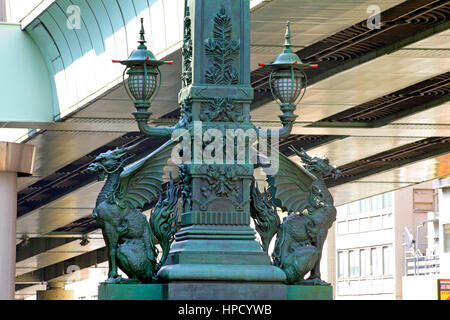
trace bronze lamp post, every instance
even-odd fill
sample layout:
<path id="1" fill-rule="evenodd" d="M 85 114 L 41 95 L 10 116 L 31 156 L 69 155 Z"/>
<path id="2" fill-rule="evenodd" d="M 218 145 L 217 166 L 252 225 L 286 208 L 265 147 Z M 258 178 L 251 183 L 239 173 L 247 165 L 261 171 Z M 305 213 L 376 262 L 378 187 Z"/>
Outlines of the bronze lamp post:
<path id="1" fill-rule="evenodd" d="M 320 278 L 320 253 L 329 223 L 333 221 L 332 198 L 322 197 L 321 192 L 325 185 L 312 186 L 322 178 L 322 171 L 331 172 L 333 168 L 319 158 L 310 158 L 304 151 L 298 152 L 299 157 L 310 163 L 311 172 L 277 152 L 276 137 L 285 138 L 291 133 L 296 117 L 294 113 L 308 86 L 304 69 L 318 65 L 303 63 L 291 49 L 289 21 L 286 29 L 284 49 L 272 63 L 259 65 L 271 69 L 268 81 L 274 99 L 280 106 L 282 128 L 269 130 L 258 128 L 250 121 L 250 108 L 254 93 L 250 80 L 250 0 L 213 1 L 209 0 L 186 0 L 182 52 L 182 87 L 178 95 L 181 117 L 177 124 L 171 127 L 155 127 L 147 123 L 151 114 L 148 110 L 162 82 L 159 66 L 173 62 L 159 60 L 146 48 L 142 18 L 139 45 L 126 60 L 112 60 L 126 66 L 123 74 L 125 87 L 136 108 L 133 114 L 142 133 L 148 137 L 169 137 L 166 143 L 140 160 L 124 168 L 124 160 L 131 147 L 106 152 L 97 157 L 91 172 L 108 173 L 108 179 L 98 197 L 94 215 L 103 232 L 109 255 L 110 267 L 107 284 L 160 282 L 170 299 L 212 298 L 237 299 L 286 299 L 286 285 L 300 281 L 310 270 L 315 284 Z M 279 170 L 270 174 L 265 171 L 271 195 L 260 193 L 253 174 L 255 167 L 262 163 L 254 163 L 251 156 L 239 159 L 239 151 L 253 149 L 252 135 L 258 138 L 271 136 L 269 147 L 279 165 Z M 163 191 L 164 169 L 170 159 L 177 165 L 179 186 L 171 178 Z M 297 223 L 308 230 L 300 240 L 282 238 L 292 233 L 282 232 L 283 228 L 297 230 Z M 277 211 L 270 199 L 289 212 L 297 212 L 286 222 L 280 223 Z M 189 142 L 181 165 L 172 159 L 181 152 L 177 147 L 180 140 Z M 148 223 L 142 212 L 154 198 L 159 198 Z M 272 260 L 267 253 L 270 241 L 278 233 Z M 316 221 L 300 217 L 305 210 L 316 216 Z M 117 267 L 125 271 L 129 278 L 125 280 L 118 276 Z M 154 238 L 161 244 L 162 254 L 159 260 Z M 181 211 L 178 217 L 177 199 L 181 197 Z M 321 236 L 314 239 L 314 233 L 321 229 Z M 103 286 L 103 296 L 107 295 L 108 286 Z M 256 241 L 256 231 L 260 236 L 262 244 Z M 253 218 L 255 229 L 250 225 Z M 326 200 L 331 206 L 325 208 Z"/>

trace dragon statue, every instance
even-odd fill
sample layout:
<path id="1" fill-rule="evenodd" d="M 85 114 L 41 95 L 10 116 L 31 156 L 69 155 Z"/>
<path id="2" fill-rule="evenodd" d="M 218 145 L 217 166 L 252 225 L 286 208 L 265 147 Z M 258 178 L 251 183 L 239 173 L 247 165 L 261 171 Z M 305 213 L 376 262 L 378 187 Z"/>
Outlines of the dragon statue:
<path id="1" fill-rule="evenodd" d="M 281 268 L 286 274 L 288 284 L 321 285 L 330 285 L 321 279 L 320 270 L 320 264 L 323 246 L 329 229 L 337 217 L 333 199 L 324 182 L 324 177 L 329 176 L 336 178 L 340 175 L 340 170 L 329 164 L 328 158 L 310 157 L 302 148 L 300 152 L 291 146 L 292 151 L 300 158 L 304 166 L 298 165 L 282 154 L 279 154 L 279 169 L 277 173 L 272 175 L 267 175 L 268 189 L 262 196 L 253 183 L 252 190 L 252 216 L 255 222 L 256 229 L 261 238 L 263 248 L 266 252 L 269 244 L 275 233 L 277 234 L 274 250 L 272 256 L 273 264 Z M 276 207 L 289 214 L 281 224 L 276 211 Z M 304 279 L 307 273 L 311 273 L 308 279 Z"/>
<path id="2" fill-rule="evenodd" d="M 128 157 L 137 145 L 126 148 L 118 148 L 101 153 L 88 168 L 89 172 L 97 174 L 99 180 L 103 180 L 107 174 L 106 182 L 98 196 L 93 213 L 93 217 L 102 231 L 108 254 L 109 269 L 107 283 L 148 283 L 157 280 L 156 274 L 166 258 L 173 239 L 177 218 L 176 205 L 178 200 L 179 188 L 175 187 L 171 174 L 164 200 L 162 191 L 164 168 L 175 144 L 174 140 L 170 140 L 159 148 L 150 154 L 126 167 L 125 163 Z M 148 204 L 159 196 L 159 200 L 151 213 L 149 222 L 142 211 Z M 155 237 L 162 249 L 162 257 L 157 261 L 159 251 L 155 243 Z M 119 267 L 129 278 L 124 280 L 118 273 Z"/>
<path id="3" fill-rule="evenodd" d="M 280 225 L 280 218 L 278 215 L 276 207 L 273 204 L 270 197 L 270 193 L 265 189 L 263 194 L 259 193 L 258 187 L 254 178 L 251 187 L 251 201 L 250 212 L 251 216 L 254 220 L 255 224 L 255 228 L 260 236 L 261 240 L 261 246 L 264 252 L 268 253 L 270 242 L 277 232 L 278 228 Z"/>

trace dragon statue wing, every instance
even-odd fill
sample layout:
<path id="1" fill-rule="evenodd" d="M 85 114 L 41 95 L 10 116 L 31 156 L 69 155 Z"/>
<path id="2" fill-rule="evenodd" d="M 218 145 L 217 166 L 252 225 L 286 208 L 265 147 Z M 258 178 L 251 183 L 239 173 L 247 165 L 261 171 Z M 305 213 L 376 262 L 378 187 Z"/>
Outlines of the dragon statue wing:
<path id="1" fill-rule="evenodd" d="M 272 150 L 272 159 L 277 156 L 279 161 L 278 171 L 272 175 L 268 175 L 266 180 L 269 186 L 268 190 L 272 196 L 272 202 L 284 211 L 301 213 L 306 209 L 311 206 L 311 192 L 313 187 L 313 183 L 318 179 L 314 175 L 304 168 L 298 165 L 287 157 L 280 153 Z M 266 171 L 263 164 L 263 170 Z"/>
<path id="2" fill-rule="evenodd" d="M 120 177 L 118 198 L 122 203 L 126 203 L 132 208 L 142 208 L 153 199 L 157 197 L 162 191 L 164 168 L 167 164 L 168 159 L 171 157 L 173 148 L 177 145 L 178 142 L 174 140 L 169 140 L 149 155 L 134 163 L 125 168 Z"/>

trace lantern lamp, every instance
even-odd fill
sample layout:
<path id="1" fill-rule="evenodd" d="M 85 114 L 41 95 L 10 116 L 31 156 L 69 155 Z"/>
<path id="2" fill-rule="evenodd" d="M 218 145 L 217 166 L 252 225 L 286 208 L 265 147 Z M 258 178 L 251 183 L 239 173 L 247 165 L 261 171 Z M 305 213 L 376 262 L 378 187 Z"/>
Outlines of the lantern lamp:
<path id="1" fill-rule="evenodd" d="M 279 105 L 284 115 L 280 115 L 282 122 L 294 122 L 296 117 L 293 113 L 296 107 L 296 106 L 305 94 L 307 83 L 307 78 L 304 69 L 311 67 L 317 68 L 316 64 L 303 63 L 297 55 L 291 50 L 290 33 L 290 22 L 288 21 L 286 25 L 285 44 L 284 43 L 285 48 L 282 53 L 278 55 L 276 59 L 271 64 L 259 64 L 260 66 L 270 68 L 271 72 L 269 76 L 269 86 L 274 99 Z"/>
<path id="2" fill-rule="evenodd" d="M 167 61 L 157 60 L 151 51 L 147 49 L 144 35 L 143 18 L 141 18 L 141 26 L 139 44 L 138 48 L 133 50 L 127 60 L 114 60 L 112 62 L 124 64 L 126 67 L 123 73 L 123 80 L 126 91 L 131 100 L 133 101 L 137 110 L 146 112 L 149 107 L 151 102 L 156 96 L 161 83 L 161 73 L 158 67 L 163 64 L 172 64 L 174 61 Z M 128 79 L 125 79 L 125 74 L 128 74 Z"/>

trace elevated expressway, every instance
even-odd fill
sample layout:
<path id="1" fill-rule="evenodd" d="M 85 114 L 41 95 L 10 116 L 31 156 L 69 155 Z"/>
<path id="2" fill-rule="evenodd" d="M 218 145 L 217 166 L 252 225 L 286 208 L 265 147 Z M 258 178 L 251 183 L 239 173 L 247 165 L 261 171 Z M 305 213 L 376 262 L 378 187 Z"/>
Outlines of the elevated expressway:
<path id="1" fill-rule="evenodd" d="M 341 178 L 328 182 L 338 205 L 450 174 L 450 57 L 449 4 L 444 1 L 376 1 L 381 10 L 381 29 L 366 28 L 367 10 L 373 1 L 353 1 L 259 0 L 251 2 L 251 45 L 252 84 L 255 89 L 255 100 L 252 106 L 252 121 L 264 127 L 278 127 L 279 108 L 272 100 L 267 84 L 268 74 L 257 63 L 271 61 L 281 50 L 286 19 L 291 21 L 292 42 L 299 56 L 305 61 L 319 64 L 319 68 L 308 72 L 309 84 L 305 97 L 297 109 L 298 118 L 290 137 L 281 142 L 281 151 L 290 156 L 287 146 L 303 147 L 311 154 L 325 155 L 344 172 Z M 0 123 L 1 128 L 19 128 L 32 129 L 23 141 L 37 146 L 36 170 L 32 176 L 18 178 L 17 266 L 16 297 L 23 298 L 32 294 L 47 281 L 64 281 L 70 265 L 81 267 L 80 279 L 89 277 L 89 267 L 105 265 L 106 253 L 101 235 L 90 217 L 95 200 L 102 184 L 85 170 L 98 153 L 116 147 L 143 141 L 132 161 L 161 144 L 163 140 L 146 138 L 139 133 L 131 114 L 134 109 L 121 84 L 121 68 L 111 63 L 111 59 L 124 58 L 135 48 L 138 31 L 138 18 L 144 17 L 149 47 L 160 58 L 175 61 L 173 65 L 162 67 L 163 80 L 161 89 L 152 107 L 154 124 L 174 123 L 178 116 L 177 95 L 180 85 L 184 0 L 131 1 L 56 0 L 44 1 L 22 20 L 21 28 L 36 44 L 48 70 L 52 96 L 52 119 L 48 121 L 16 121 Z M 79 5 L 82 13 L 81 29 L 66 28 L 68 16 L 65 9 L 70 5 Z M 82 246 L 80 240 L 84 234 L 88 236 L 90 244 Z"/>

